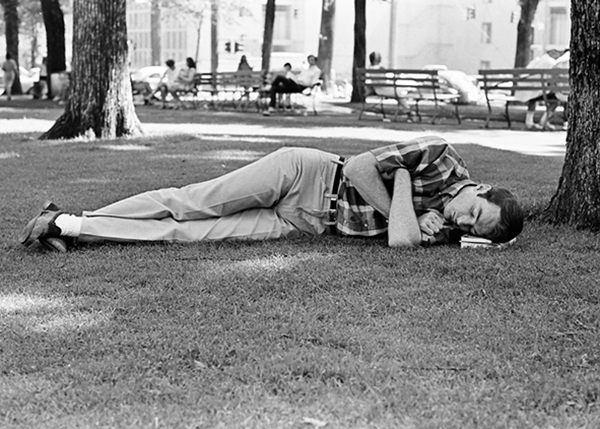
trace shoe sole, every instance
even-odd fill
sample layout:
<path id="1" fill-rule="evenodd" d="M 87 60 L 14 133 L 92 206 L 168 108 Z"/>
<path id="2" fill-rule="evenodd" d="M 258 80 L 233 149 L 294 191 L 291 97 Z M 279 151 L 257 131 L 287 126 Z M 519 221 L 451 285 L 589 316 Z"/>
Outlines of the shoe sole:
<path id="1" fill-rule="evenodd" d="M 67 253 L 68 249 L 67 243 L 63 239 L 55 237 L 47 237 L 49 238 L 40 239 L 39 241 L 42 247 L 47 250 L 55 252 L 63 253 Z"/>

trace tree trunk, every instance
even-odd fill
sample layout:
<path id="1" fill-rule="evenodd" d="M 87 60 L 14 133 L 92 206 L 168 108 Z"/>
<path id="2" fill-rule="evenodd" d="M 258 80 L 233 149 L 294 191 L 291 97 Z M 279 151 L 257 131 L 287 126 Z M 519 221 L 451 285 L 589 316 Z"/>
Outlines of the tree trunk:
<path id="1" fill-rule="evenodd" d="M 151 7 L 151 13 L 150 17 L 151 25 L 151 64 L 155 66 L 160 66 L 162 61 L 161 44 L 161 13 L 160 0 L 152 0 Z"/>
<path id="2" fill-rule="evenodd" d="M 66 70 L 65 43 L 65 31 L 64 16 L 60 6 L 59 0 L 41 0 L 42 13 L 46 30 L 47 48 L 47 71 L 48 99 L 54 96 L 51 85 L 51 75 L 54 73 L 59 73 Z"/>
<path id="3" fill-rule="evenodd" d="M 319 65 L 323 73 L 323 91 L 328 92 L 331 87 L 331 75 L 333 51 L 334 37 L 335 10 L 336 6 L 336 0 L 323 0 L 322 5 L 321 25 L 319 41 L 318 56 Z"/>
<path id="4" fill-rule="evenodd" d="M 545 213 L 548 220 L 554 223 L 567 223 L 579 228 L 600 231 L 600 131 L 597 118 L 600 117 L 600 58 L 600 3 L 571 0 L 571 18 L 572 22 L 570 54 L 570 78 L 571 92 L 569 98 L 569 127 L 565 160 L 557 191 Z"/>
<path id="5" fill-rule="evenodd" d="M 533 40 L 533 32 L 532 25 L 538 5 L 539 0 L 520 0 L 521 13 L 517 28 L 517 39 L 515 63 L 515 68 L 526 67 L 531 60 L 531 55 L 530 51 Z"/>
<path id="6" fill-rule="evenodd" d="M 352 83 L 353 86 L 351 98 L 351 102 L 362 102 L 362 92 L 359 88 L 361 84 L 360 83 L 357 70 L 365 67 L 366 63 L 366 0 L 355 0 L 355 13 L 354 36 L 353 66 Z"/>
<path id="7" fill-rule="evenodd" d="M 270 68 L 270 63 L 272 46 L 273 38 L 273 33 L 275 17 L 275 0 L 267 0 L 266 7 L 264 30 L 263 42 L 262 49 L 262 63 L 261 68 L 265 76 L 269 72 Z"/>
<path id="8" fill-rule="evenodd" d="M 97 138 L 112 138 L 141 133 L 141 127 L 134 108 L 128 65 L 126 16 L 126 0 L 75 0 L 73 10 L 73 59 L 70 83 L 69 98 L 64 112 L 51 129 L 39 138 L 44 139 L 72 138 L 93 133 Z"/>
<path id="9" fill-rule="evenodd" d="M 0 3 L 4 10 L 5 38 L 6 36 L 6 51 L 19 65 L 19 32 L 20 20 L 17 7 L 18 7 L 18 0 L 0 0 Z M 22 89 L 20 81 L 19 74 L 17 74 L 12 87 L 12 94 L 15 95 L 22 94 Z M 0 62 L 4 62 L 3 57 Z"/>
<path id="10" fill-rule="evenodd" d="M 219 11 L 219 5 L 218 0 L 212 0 L 211 7 L 211 71 L 214 77 L 216 72 L 217 74 L 218 68 L 219 59 L 218 48 L 218 33 Z"/>
<path id="11" fill-rule="evenodd" d="M 197 36 L 196 42 L 196 46 L 194 60 L 197 64 L 199 60 L 200 47 L 201 41 L 201 34 L 203 23 L 203 15 L 201 14 L 198 18 L 197 27 L 197 31 L 196 38 Z"/>

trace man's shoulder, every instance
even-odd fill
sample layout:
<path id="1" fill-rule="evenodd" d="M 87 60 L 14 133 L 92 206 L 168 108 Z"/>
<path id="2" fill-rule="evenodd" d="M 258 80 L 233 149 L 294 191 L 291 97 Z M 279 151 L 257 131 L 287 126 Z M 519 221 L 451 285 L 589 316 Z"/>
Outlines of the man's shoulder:
<path id="1" fill-rule="evenodd" d="M 451 146 L 444 138 L 437 136 L 432 135 L 428 135 L 401 142 L 393 143 L 389 145 L 374 149 L 371 151 L 385 151 L 393 149 L 404 151 L 423 150 L 432 147 L 436 146 L 440 146 L 444 147 Z"/>

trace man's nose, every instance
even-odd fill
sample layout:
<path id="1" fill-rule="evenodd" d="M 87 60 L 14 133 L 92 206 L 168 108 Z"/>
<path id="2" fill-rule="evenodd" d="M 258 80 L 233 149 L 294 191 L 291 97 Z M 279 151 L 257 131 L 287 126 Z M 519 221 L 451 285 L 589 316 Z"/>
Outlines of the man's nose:
<path id="1" fill-rule="evenodd" d="M 473 225 L 473 220 L 471 216 L 468 216 L 464 215 L 457 218 L 457 225 L 460 227 L 464 227 L 462 226 L 469 227 Z"/>

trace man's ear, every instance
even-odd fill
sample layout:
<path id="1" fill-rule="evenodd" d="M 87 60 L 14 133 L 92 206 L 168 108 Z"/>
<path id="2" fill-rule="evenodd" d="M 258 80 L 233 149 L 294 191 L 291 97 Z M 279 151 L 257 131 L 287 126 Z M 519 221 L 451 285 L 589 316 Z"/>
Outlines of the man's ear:
<path id="1" fill-rule="evenodd" d="M 487 184 L 478 184 L 475 189 L 477 193 L 484 193 L 489 191 L 492 187 L 491 185 Z"/>

